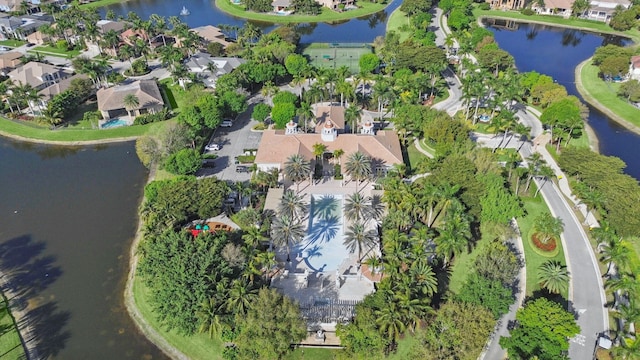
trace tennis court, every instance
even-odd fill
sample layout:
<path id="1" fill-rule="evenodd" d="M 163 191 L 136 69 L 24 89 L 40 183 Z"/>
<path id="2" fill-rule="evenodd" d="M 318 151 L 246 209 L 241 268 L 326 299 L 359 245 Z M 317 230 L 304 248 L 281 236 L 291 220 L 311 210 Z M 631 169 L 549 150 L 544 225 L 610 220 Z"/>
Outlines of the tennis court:
<path id="1" fill-rule="evenodd" d="M 349 68 L 352 74 L 359 73 L 359 60 L 362 54 L 372 53 L 371 45 L 363 43 L 312 43 L 303 50 L 303 55 L 307 56 L 310 63 L 314 66 L 320 68 L 338 68 L 345 66 Z"/>

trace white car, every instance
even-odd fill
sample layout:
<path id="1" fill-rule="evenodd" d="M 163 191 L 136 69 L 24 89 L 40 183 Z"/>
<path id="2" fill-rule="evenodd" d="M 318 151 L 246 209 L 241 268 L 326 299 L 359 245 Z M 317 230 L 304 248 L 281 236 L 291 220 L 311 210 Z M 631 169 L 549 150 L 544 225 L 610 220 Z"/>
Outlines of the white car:
<path id="1" fill-rule="evenodd" d="M 230 120 L 226 119 L 221 122 L 220 127 L 231 127 L 233 126 L 233 122 Z"/>
<path id="2" fill-rule="evenodd" d="M 220 144 L 214 143 L 210 144 L 209 144 L 204 148 L 208 151 L 217 151 L 221 149 L 221 148 Z"/>
<path id="3" fill-rule="evenodd" d="M 4 52 L 9 50 L 7 47 L 1 46 L 0 47 L 0 52 Z"/>

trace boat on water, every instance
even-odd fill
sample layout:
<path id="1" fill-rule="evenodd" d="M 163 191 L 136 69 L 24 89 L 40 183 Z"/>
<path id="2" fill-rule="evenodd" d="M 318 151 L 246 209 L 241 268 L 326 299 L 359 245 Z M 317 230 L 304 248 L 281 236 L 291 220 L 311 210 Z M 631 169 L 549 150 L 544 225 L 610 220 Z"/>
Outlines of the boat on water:
<path id="1" fill-rule="evenodd" d="M 190 11 L 185 7 L 187 6 L 183 6 L 182 10 L 180 11 L 180 15 L 182 16 L 186 16 L 190 14 Z"/>

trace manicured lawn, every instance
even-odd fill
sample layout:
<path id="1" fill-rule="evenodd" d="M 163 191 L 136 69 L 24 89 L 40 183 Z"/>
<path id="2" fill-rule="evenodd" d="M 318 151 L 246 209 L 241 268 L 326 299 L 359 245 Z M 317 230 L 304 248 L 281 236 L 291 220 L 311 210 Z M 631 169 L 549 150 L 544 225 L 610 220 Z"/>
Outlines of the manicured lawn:
<path id="1" fill-rule="evenodd" d="M 7 303 L 3 294 L 0 300 L 0 358 L 8 360 L 21 360 L 26 358 L 26 357 L 17 329 L 16 325 L 7 307 Z"/>
<path id="2" fill-rule="evenodd" d="M 451 270 L 451 274 L 449 280 L 449 291 L 456 295 L 460 290 L 467 277 L 470 273 L 474 263 L 481 249 L 491 243 L 490 237 L 482 237 L 475 245 L 475 246 L 471 252 L 466 252 L 455 256 Z"/>
<path id="3" fill-rule="evenodd" d="M 219 9 L 234 16 L 248 19 L 279 23 L 295 23 L 308 22 L 312 23 L 321 22 L 330 22 L 355 18 L 376 13 L 384 9 L 388 4 L 382 4 L 363 2 L 358 3 L 359 8 L 343 12 L 336 12 L 324 7 L 321 14 L 317 15 L 298 15 L 294 14 L 286 16 L 274 15 L 245 11 L 244 6 L 232 4 L 229 0 L 216 0 L 215 3 Z"/>
<path id="4" fill-rule="evenodd" d="M 415 173 L 418 167 L 421 162 L 429 160 L 429 158 L 417 150 L 413 142 L 411 142 L 409 146 L 407 148 L 407 152 L 409 163 L 410 168 L 412 173 Z"/>
<path id="5" fill-rule="evenodd" d="M 523 244 L 525 256 L 526 268 L 526 295 L 529 296 L 535 291 L 540 289 L 537 279 L 537 270 L 545 261 L 554 260 L 558 261 L 562 264 L 566 264 L 562 243 L 558 240 L 557 245 L 560 249 L 559 253 L 552 258 L 539 255 L 532 249 L 527 238 L 526 238 L 532 229 L 534 224 L 534 220 L 540 213 L 549 212 L 548 208 L 541 195 L 536 198 L 524 197 L 523 201 L 526 212 L 526 216 L 517 219 L 518 225 L 523 238 Z M 534 184 L 532 184 L 530 190 L 535 193 Z M 568 294 L 563 292 L 563 297 L 567 298 Z"/>
<path id="6" fill-rule="evenodd" d="M 60 57 L 69 58 L 75 57 L 79 55 L 81 51 L 79 50 L 73 50 L 69 51 L 60 49 L 56 47 L 41 45 L 28 50 L 28 53 L 35 54 L 39 53 L 43 55 L 47 55 Z"/>
<path id="7" fill-rule="evenodd" d="M 409 19 L 404 12 L 402 12 L 398 7 L 389 17 L 387 23 L 386 32 L 395 31 L 400 37 L 400 43 L 410 37 L 411 33 L 407 31 L 399 30 L 403 26 L 407 26 L 409 23 Z"/>
<path id="8" fill-rule="evenodd" d="M 192 336 L 187 336 L 181 335 L 174 331 L 168 331 L 160 325 L 152 311 L 151 305 L 148 302 L 148 293 L 144 285 L 140 279 L 136 276 L 133 289 L 133 293 L 136 305 L 143 317 L 151 327 L 157 331 L 163 338 L 173 346 L 185 354 L 190 360 L 213 360 L 222 359 L 222 353 L 223 345 L 221 341 L 217 339 L 209 339 L 208 335 L 199 333 Z"/>
<path id="9" fill-rule="evenodd" d="M 176 83 L 174 84 L 173 80 L 169 78 L 159 81 L 160 88 L 164 93 L 166 102 L 167 100 L 171 108 L 174 113 L 179 113 L 189 102 L 193 103 L 195 99 L 189 99 L 190 92 L 188 90 L 186 91 Z"/>
<path id="10" fill-rule="evenodd" d="M 44 126 L 39 126 L 32 123 L 26 123 L 15 121 L 0 117 L 0 133 L 6 133 L 36 140 L 68 142 L 85 141 L 91 141 L 107 139 L 126 138 L 131 138 L 140 136 L 153 129 L 166 126 L 168 121 L 144 125 L 128 126 L 110 129 L 101 130 L 79 129 L 74 128 L 54 130 L 49 130 L 49 128 Z"/>
<path id="11" fill-rule="evenodd" d="M 636 108 L 617 96 L 616 94 L 619 84 L 606 82 L 600 79 L 598 75 L 599 69 L 589 62 L 583 65 L 580 75 L 582 86 L 578 83 L 576 85 L 586 100 L 594 99 L 612 112 L 626 121 L 636 126 L 640 126 L 640 109 Z"/>
<path id="12" fill-rule="evenodd" d="M 126 0 L 125 1 L 121 0 L 98 0 L 90 3 L 85 4 L 81 4 L 80 5 L 78 1 L 73 1 L 74 4 L 79 4 L 80 7 L 87 8 L 95 8 L 102 7 L 113 4 L 125 2 Z"/>
<path id="13" fill-rule="evenodd" d="M 541 23 L 564 27 L 570 27 L 593 32 L 613 34 L 632 38 L 635 42 L 639 42 L 640 38 L 640 31 L 636 29 L 620 33 L 614 30 L 607 24 L 602 22 L 590 20 L 573 18 L 565 19 L 559 16 L 543 15 L 524 15 L 517 11 L 487 10 L 481 10 L 475 6 L 473 13 L 477 19 L 479 17 L 484 17 L 508 19 L 521 20 L 522 22 L 535 23 Z"/>
<path id="14" fill-rule="evenodd" d="M 326 349 L 324 348 L 298 348 L 283 358 L 285 360 L 331 360 L 335 359 L 336 354 L 341 350 Z"/>
<path id="15" fill-rule="evenodd" d="M 0 41 L 0 46 L 19 47 L 27 43 L 26 42 L 26 41 L 17 40 L 13 39 L 7 39 L 9 40 L 4 40 Z"/>

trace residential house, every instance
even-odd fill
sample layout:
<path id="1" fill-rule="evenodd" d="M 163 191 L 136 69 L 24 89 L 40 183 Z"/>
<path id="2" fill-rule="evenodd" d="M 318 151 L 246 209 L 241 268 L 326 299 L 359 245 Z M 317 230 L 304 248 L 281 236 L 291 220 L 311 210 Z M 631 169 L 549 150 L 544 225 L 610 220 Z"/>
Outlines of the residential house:
<path id="1" fill-rule="evenodd" d="M 205 46 L 212 42 L 219 43 L 226 48 L 230 44 L 225 38 L 225 34 L 218 28 L 214 26 L 210 25 L 198 27 L 189 30 L 195 33 L 202 38 Z"/>
<path id="2" fill-rule="evenodd" d="M 599 21 L 609 22 L 614 12 L 619 6 L 624 9 L 628 9 L 632 5 L 629 0 L 591 0 L 591 5 L 590 9 L 586 13 L 586 18 Z"/>
<path id="3" fill-rule="evenodd" d="M 164 106 L 164 102 L 157 83 L 155 80 L 139 80 L 131 83 L 98 90 L 97 94 L 98 110 L 101 111 L 104 121 L 115 118 L 128 118 L 131 125 L 134 117 L 147 113 L 155 113 L 161 111 Z M 134 95 L 138 101 L 138 107 L 134 109 L 128 109 L 125 107 L 124 100 L 127 95 Z"/>
<path id="4" fill-rule="evenodd" d="M 37 14 L 25 15 L 18 17 L 14 16 L 4 17 L 0 18 L 0 39 L 4 40 L 5 39 L 14 38 L 22 40 L 27 40 L 27 36 L 35 32 L 43 25 L 52 24 L 53 18 L 50 16 L 43 13 L 39 13 Z"/>
<path id="5" fill-rule="evenodd" d="M 36 89 L 41 90 L 59 82 L 72 74 L 62 69 L 51 65 L 33 61 L 15 69 L 7 74 L 14 83 L 19 83 L 25 85 L 27 84 Z"/>
<path id="6" fill-rule="evenodd" d="M 532 3 L 532 10 L 536 11 L 536 13 L 543 15 L 552 15 L 561 16 L 567 18 L 571 16 L 572 12 L 572 7 L 574 0 L 544 0 L 544 6 L 540 6 L 538 2 Z"/>
<path id="7" fill-rule="evenodd" d="M 26 41 L 32 44 L 38 45 L 42 45 L 51 41 L 51 36 L 45 34 L 40 31 L 36 31 L 26 36 Z"/>
<path id="8" fill-rule="evenodd" d="M 101 34 L 105 34 L 109 31 L 114 31 L 119 34 L 122 33 L 128 24 L 127 22 L 121 21 L 103 20 L 99 20 L 96 24 L 98 32 Z"/>
<path id="9" fill-rule="evenodd" d="M 634 79 L 640 81 L 640 55 L 636 55 L 631 57 L 629 74 L 631 79 Z"/>
<path id="10" fill-rule="evenodd" d="M 5 12 L 12 12 L 19 11 L 22 4 L 23 0 L 0 0 L 0 11 Z M 27 0 L 29 1 L 25 1 L 29 7 L 30 8 L 34 6 L 32 5 L 38 5 L 41 3 L 40 0 Z"/>
<path id="11" fill-rule="evenodd" d="M 3 76 L 7 76 L 7 74 L 13 70 L 21 64 L 21 59 L 24 55 L 22 53 L 14 51 L 9 52 L 0 53 L 0 74 Z"/>
<path id="12" fill-rule="evenodd" d="M 243 59 L 234 57 L 215 57 L 203 52 L 198 52 L 186 60 L 185 64 L 189 71 L 198 75 L 207 87 L 214 88 L 217 78 L 222 75 L 229 73 L 242 64 L 247 61 Z"/>
<path id="13" fill-rule="evenodd" d="M 120 36 L 123 41 L 124 42 L 129 45 L 134 45 L 134 44 L 137 39 L 141 39 L 147 42 L 149 41 L 149 37 L 145 31 L 141 29 L 136 30 L 131 28 L 124 31 L 120 34 Z"/>
<path id="14" fill-rule="evenodd" d="M 355 0 L 317 0 L 315 1 L 323 6 L 333 10 L 338 10 L 340 7 L 340 5 L 344 5 L 346 7 L 351 7 L 355 6 Z"/>
<path id="15" fill-rule="evenodd" d="M 266 130 L 263 134 L 255 159 L 258 169 L 262 171 L 268 171 L 274 168 L 282 170 L 287 159 L 294 154 L 299 154 L 310 160 L 314 159 L 313 144 L 321 143 L 327 146 L 326 154 L 332 154 L 335 150 L 340 149 L 344 151 L 343 159 L 356 152 L 362 152 L 372 158 L 372 171 L 377 174 L 385 174 L 388 169 L 394 165 L 403 163 L 403 159 L 399 139 L 395 131 L 383 130 L 375 131 L 373 123 L 368 120 L 363 121 L 358 134 L 345 133 L 344 118 L 333 117 L 329 115 L 341 113 L 336 105 L 335 109 L 327 109 L 330 107 L 317 107 L 316 133 L 305 133 L 298 130 L 296 123 L 290 121 L 285 130 Z M 325 167 L 325 172 L 333 173 L 333 165 Z M 341 161 L 343 174 L 346 161 Z"/>
<path id="16" fill-rule="evenodd" d="M 273 8 L 273 12 L 277 12 L 276 13 L 285 11 L 292 6 L 291 0 L 274 0 L 272 3 Z"/>
<path id="17" fill-rule="evenodd" d="M 508 10 L 519 10 L 523 8 L 526 4 L 526 0 L 485 0 L 491 5 L 489 6 L 493 9 Z"/>
<path id="18" fill-rule="evenodd" d="M 43 89 L 38 92 L 39 97 L 39 101 L 32 103 L 32 106 L 37 109 L 46 109 L 47 104 L 52 98 L 61 93 L 69 89 L 73 81 L 79 79 L 89 79 L 88 75 L 80 74 L 77 74 L 70 76 L 63 79 L 57 83 L 51 85 Z"/>

